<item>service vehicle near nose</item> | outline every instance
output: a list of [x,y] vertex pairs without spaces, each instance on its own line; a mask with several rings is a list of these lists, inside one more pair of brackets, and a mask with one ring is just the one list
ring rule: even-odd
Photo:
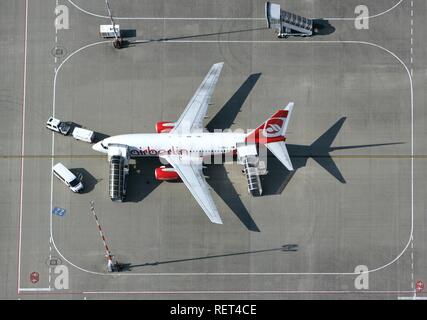
[[94,142],[93,141],[94,136],[94,132],[90,130],[76,127],[73,131],[72,134],[72,135],[75,139],[90,143]]
[[68,186],[73,192],[77,193],[83,190],[83,185],[81,181],[68,169],[61,163],[58,163],[52,167],[52,170],[55,176]]
[[72,125],[68,122],[64,122],[58,119],[51,116],[47,121],[46,126],[49,129],[56,132],[66,135],[70,132],[71,126]]

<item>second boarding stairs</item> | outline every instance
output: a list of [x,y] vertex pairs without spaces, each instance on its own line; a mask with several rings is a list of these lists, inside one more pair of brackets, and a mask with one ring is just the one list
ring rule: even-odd
[[265,2],[265,15],[267,20],[267,24],[269,29],[274,29],[278,35],[278,37],[286,37],[290,35],[303,36],[313,36],[313,20],[282,10],[280,5],[268,2]]

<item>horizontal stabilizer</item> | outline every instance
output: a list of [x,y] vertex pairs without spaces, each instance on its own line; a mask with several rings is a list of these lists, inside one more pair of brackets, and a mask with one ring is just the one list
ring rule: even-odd
[[287,150],[286,145],[284,142],[273,142],[275,143],[270,143],[266,144],[266,146],[274,155],[289,171],[293,171],[294,170],[291,162],[289,154]]

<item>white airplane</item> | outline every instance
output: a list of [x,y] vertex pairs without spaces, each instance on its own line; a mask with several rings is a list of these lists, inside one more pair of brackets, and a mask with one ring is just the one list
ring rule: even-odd
[[161,181],[181,179],[185,184],[206,214],[213,223],[222,224],[222,221],[211,195],[202,170],[203,157],[231,152],[236,153],[242,145],[253,144],[264,144],[281,162],[288,170],[292,171],[293,167],[285,143],[285,134],[294,103],[290,103],[283,109],[278,111],[271,117],[256,129],[249,133],[215,132],[204,132],[203,120],[207,112],[209,102],[223,66],[223,62],[213,65],[200,86],[177,121],[173,123],[169,122],[158,122],[155,126],[157,133],[151,134],[128,134],[109,137],[93,145],[94,150],[108,154],[109,144],[120,144],[128,146],[131,157],[147,157],[154,156],[166,161],[171,166],[162,166],[156,169],[155,174],[156,179]]

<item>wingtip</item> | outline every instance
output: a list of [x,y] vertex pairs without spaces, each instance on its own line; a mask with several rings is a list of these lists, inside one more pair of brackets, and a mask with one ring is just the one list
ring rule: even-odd
[[222,225],[223,223],[221,218],[219,218],[211,220],[212,223]]

